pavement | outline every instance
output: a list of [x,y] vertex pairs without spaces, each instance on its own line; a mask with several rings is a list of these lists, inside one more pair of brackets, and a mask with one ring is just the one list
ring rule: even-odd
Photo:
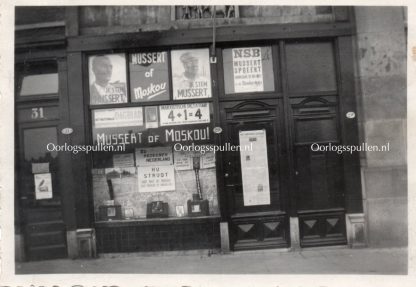
[[210,250],[202,250],[167,252],[100,254],[99,258],[89,259],[62,259],[20,263],[15,263],[16,274],[44,274],[85,273],[154,274],[359,274],[382,275],[406,275],[408,268],[408,253],[407,248],[373,248],[351,249],[347,247],[320,247],[293,251],[278,249],[233,252],[228,254],[223,254]]

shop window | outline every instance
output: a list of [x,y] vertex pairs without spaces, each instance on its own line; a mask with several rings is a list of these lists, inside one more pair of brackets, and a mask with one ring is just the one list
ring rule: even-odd
[[[183,50],[131,53],[127,55],[128,63],[126,70],[126,54],[117,54],[95,55],[89,57],[90,86],[91,122],[92,142],[100,150],[93,153],[93,167],[92,171],[94,206],[97,221],[121,219],[146,220],[153,218],[174,218],[215,215],[219,214],[217,195],[215,155],[212,149],[213,107],[211,101],[212,94],[209,55],[209,50],[204,48]],[[97,66],[97,59],[105,63],[107,67],[102,69],[102,78],[106,78],[108,84],[119,83],[119,96],[112,95],[103,101],[93,100],[94,85],[100,75]],[[192,99],[209,98],[206,102],[193,102]],[[121,84],[125,85],[129,81],[129,90],[122,88]],[[107,104],[104,109],[94,105]],[[121,107],[116,107],[120,103],[126,103]],[[107,91],[114,92],[113,87]]]
[[275,78],[273,70],[273,63],[271,46],[266,46],[262,47],[231,48],[223,50],[224,80],[226,94],[256,92],[266,92],[275,90],[274,81],[275,83]]
[[293,93],[302,92],[309,92],[332,91],[336,91],[336,79],[335,58],[332,42],[314,42],[312,43],[290,43],[286,44],[286,61],[289,92]]

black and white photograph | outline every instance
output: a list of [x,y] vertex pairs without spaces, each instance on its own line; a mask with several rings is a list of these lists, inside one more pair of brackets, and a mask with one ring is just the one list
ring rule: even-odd
[[6,1],[0,4],[0,31],[3,39],[0,44],[0,103],[3,108],[0,123],[0,286],[77,286],[269,286],[273,287],[388,286],[413,286],[414,277],[412,168],[415,103],[412,97],[416,64],[416,45],[412,23],[416,16],[416,6],[409,1],[322,1],[269,2],[232,1],[228,3],[192,1],[181,3],[118,1]]

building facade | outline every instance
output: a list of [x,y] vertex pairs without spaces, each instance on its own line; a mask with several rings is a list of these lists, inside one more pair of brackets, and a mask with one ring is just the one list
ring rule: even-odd
[[[63,257],[77,258],[102,253],[202,249],[240,250],[270,248],[304,248],[314,246],[345,245],[354,246],[407,246],[406,89],[406,10],[401,7],[256,6],[86,6],[82,7],[17,7],[15,37],[16,159],[15,220],[16,260],[34,260]],[[366,151],[351,151],[347,148],[362,148]]]

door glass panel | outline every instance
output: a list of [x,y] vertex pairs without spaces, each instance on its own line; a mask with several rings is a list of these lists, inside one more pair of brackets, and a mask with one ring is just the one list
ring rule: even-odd
[[264,47],[257,47],[235,48],[224,49],[223,52],[224,78],[225,90],[226,94],[239,93],[275,91],[272,52],[271,46],[266,46]]
[[329,91],[336,90],[336,73],[333,46],[331,42],[317,42],[315,43],[290,43],[286,44],[286,51],[287,73],[289,89],[290,92],[306,92]]
[[46,127],[42,128],[28,129],[24,130],[24,156],[26,161],[37,162],[44,161],[48,161],[53,159],[57,157],[57,151],[48,151],[46,146],[50,143],[57,145],[57,132],[55,127]]
[[51,204],[55,201],[48,203],[44,203],[45,199],[57,199],[58,192],[57,187],[57,151],[48,151],[47,146],[50,144],[57,145],[57,132],[56,127],[43,127],[41,128],[24,129],[22,133],[23,141],[23,156],[19,163],[19,194],[22,206],[33,206],[39,204]]

